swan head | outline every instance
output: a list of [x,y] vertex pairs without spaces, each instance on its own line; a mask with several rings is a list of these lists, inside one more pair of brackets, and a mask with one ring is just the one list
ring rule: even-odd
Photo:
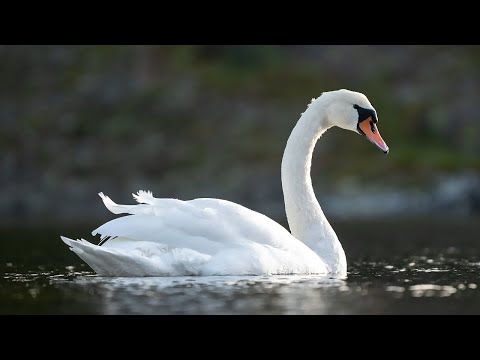
[[321,97],[327,102],[327,119],[331,126],[337,126],[344,129],[353,131],[365,137],[387,155],[389,151],[389,148],[381,136],[377,126],[378,120],[376,111],[368,99],[364,94],[344,89],[333,91],[323,93]]

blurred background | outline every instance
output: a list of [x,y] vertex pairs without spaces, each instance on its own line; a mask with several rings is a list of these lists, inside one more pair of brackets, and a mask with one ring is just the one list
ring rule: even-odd
[[468,216],[480,213],[480,122],[477,115],[480,90],[480,46],[245,46],[209,45],[205,46],[0,46],[0,197],[1,223],[102,223],[112,217],[104,207],[96,193],[103,191],[119,203],[132,203],[131,193],[141,189],[152,190],[157,197],[218,197],[238,202],[281,221],[285,218],[280,178],[280,164],[285,144],[291,130],[311,99],[326,91],[344,88],[365,93],[378,112],[380,131],[392,151],[387,157],[361,137],[333,128],[317,145],[312,168],[312,177],[317,196],[328,216],[334,218],[370,217],[426,214],[431,215]]
[[[100,190],[119,203],[135,203],[130,193],[150,189],[156,197],[192,198],[211,197],[228,199],[265,214],[288,228],[284,209],[280,175],[280,165],[287,138],[309,102],[323,92],[344,88],[365,93],[378,112],[380,132],[391,149],[387,157],[363,137],[334,127],[319,140],[313,157],[312,178],[317,197],[343,245],[349,263],[349,284],[371,295],[386,293],[385,297],[351,302],[370,304],[372,313],[395,312],[479,312],[476,288],[480,250],[477,242],[480,226],[480,123],[478,114],[480,89],[480,46],[345,46],[263,46],[259,45],[135,46],[0,46],[0,274],[0,313],[98,313],[97,301],[118,305],[118,299],[131,299],[124,294],[104,296],[101,288],[81,286],[81,295],[55,283],[52,279],[93,273],[87,266],[60,241],[59,235],[99,242],[89,232],[115,216],[106,209],[97,194]],[[412,292],[412,299],[403,304],[388,294],[408,294],[407,284],[448,286],[449,292],[439,292],[440,302],[416,302],[418,293]],[[159,310],[140,302],[139,313]],[[454,292],[464,300],[441,301]],[[179,304],[178,296],[172,296],[172,304]],[[129,313],[120,306],[119,313]]]

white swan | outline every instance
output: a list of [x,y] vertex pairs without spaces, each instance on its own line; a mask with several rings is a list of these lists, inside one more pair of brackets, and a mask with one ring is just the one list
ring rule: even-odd
[[333,229],[326,218],[315,196],[310,176],[312,154],[317,140],[329,127],[336,126],[362,134],[383,151],[388,154],[388,147],[382,139],[376,126],[377,120],[376,112],[366,96],[360,93],[343,89],[324,93],[310,103],[306,111],[301,115],[288,140],[282,160],[281,174],[286,213],[291,232],[266,216],[235,203],[220,199],[202,198],[186,201],[174,199],[158,199],[153,197],[151,192],[140,191],[134,197],[140,205],[119,205],[103,194],[99,194],[107,208],[115,214],[125,213],[130,215],[111,220],[92,232],[93,236],[100,233],[102,241],[98,246],[82,239],[77,240],[61,237],[64,242],[97,273],[104,276],[171,276],[194,275],[250,275],[273,274],[327,274],[340,277],[346,277],[347,266],[345,253]]

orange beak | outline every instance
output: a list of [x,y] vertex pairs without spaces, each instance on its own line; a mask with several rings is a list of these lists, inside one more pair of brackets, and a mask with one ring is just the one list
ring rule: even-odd
[[382,138],[375,123],[373,123],[372,118],[370,117],[357,124],[361,134],[362,132],[368,139],[368,140],[374,144],[387,155],[389,151],[389,148],[385,142]]

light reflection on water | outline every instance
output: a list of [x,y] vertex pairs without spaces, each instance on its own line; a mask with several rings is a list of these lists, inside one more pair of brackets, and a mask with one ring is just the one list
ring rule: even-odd
[[96,276],[76,255],[66,249],[57,234],[87,234],[91,226],[80,229],[37,228],[17,227],[0,231],[0,295],[0,314],[480,314],[480,249],[477,236],[480,231],[479,218],[463,219],[415,219],[406,219],[337,222],[334,226],[348,255],[348,277],[344,280],[335,280],[317,276],[136,278],[104,278]]
[[[88,271],[77,271],[73,265],[63,269],[31,271],[26,273],[6,272],[0,285],[0,290],[10,289],[10,301],[0,300],[1,313],[130,314],[360,314],[431,313],[480,313],[480,290],[477,285],[480,262],[475,259],[448,258],[441,254],[437,256],[414,256],[390,263],[367,261],[352,263],[347,280],[327,278],[322,276],[239,276],[124,278],[99,277]],[[27,304],[23,307],[16,305],[13,300]],[[13,265],[6,268],[14,270]]]
[[337,287],[345,283],[343,280],[331,279],[319,276],[271,276],[267,277],[253,276],[214,276],[212,277],[130,278],[94,278],[80,277],[67,285],[74,286],[96,286],[103,298],[108,301],[101,301],[102,313],[109,314],[124,313],[163,314],[253,314],[260,313],[264,314],[295,313],[327,313],[329,306],[321,294],[316,291],[321,288]]

